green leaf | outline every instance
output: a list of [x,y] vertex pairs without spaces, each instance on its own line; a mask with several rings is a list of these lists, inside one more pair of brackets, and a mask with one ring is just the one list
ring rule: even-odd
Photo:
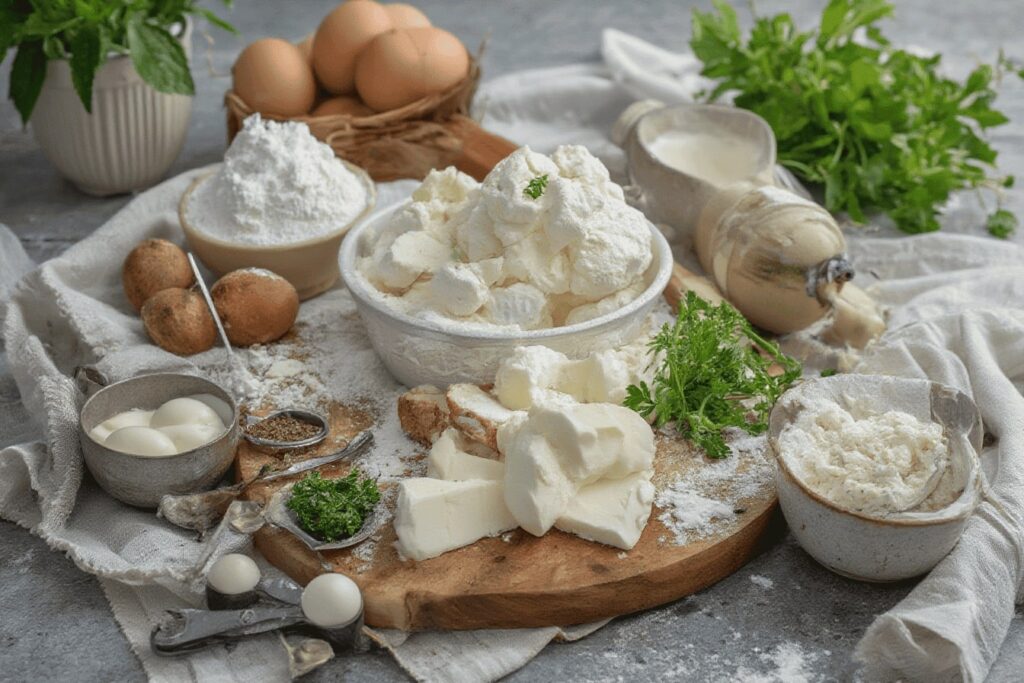
[[9,87],[9,95],[20,115],[23,124],[27,124],[30,118],[46,76],[46,58],[43,52],[41,41],[24,42],[19,46],[11,68]]
[[191,76],[186,56],[180,43],[166,30],[146,23],[140,14],[136,14],[129,20],[127,28],[127,41],[133,64],[143,80],[160,92],[188,95],[194,94],[194,83]]
[[1005,239],[1011,236],[1016,230],[1018,226],[1018,220],[1016,216],[1007,210],[1003,209],[999,209],[989,216],[986,226],[989,233],[994,236],[1000,238]]
[[210,23],[227,32],[238,35],[239,31],[232,25],[225,20],[221,18],[211,11],[205,8],[196,8],[196,11]]
[[91,113],[93,81],[103,58],[103,47],[99,32],[95,27],[85,27],[77,31],[71,41],[70,47],[71,51],[70,66],[73,84],[86,111]]

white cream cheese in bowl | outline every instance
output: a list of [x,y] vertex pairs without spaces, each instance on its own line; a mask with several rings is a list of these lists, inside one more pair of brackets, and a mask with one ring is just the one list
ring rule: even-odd
[[780,505],[789,525],[802,547],[819,562],[839,574],[866,581],[894,581],[917,576],[930,570],[952,549],[981,498],[982,478],[978,456],[981,447],[982,429],[978,410],[968,396],[954,389],[924,380],[868,375],[842,375],[804,382],[783,395],[771,413],[768,439],[777,461],[776,480]]
[[432,172],[408,202],[374,216],[352,230],[341,247],[341,272],[377,351],[395,378],[407,385],[491,382],[502,358],[517,346],[541,344],[576,358],[629,343],[640,333],[671,276],[673,256],[662,234],[622,198],[622,190],[608,179],[607,169],[582,147],[570,146],[558,148],[550,158],[523,148],[499,163],[482,184],[452,169]]

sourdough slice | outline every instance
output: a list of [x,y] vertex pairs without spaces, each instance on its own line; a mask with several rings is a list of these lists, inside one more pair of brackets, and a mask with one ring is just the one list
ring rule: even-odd
[[402,428],[410,438],[429,447],[449,425],[449,410],[445,394],[438,388],[428,385],[423,385],[411,389],[398,398],[398,414]]
[[468,438],[484,445],[497,452],[497,432],[499,427],[513,417],[516,413],[502,405],[486,388],[471,384],[454,384],[449,387],[446,396],[450,424]]

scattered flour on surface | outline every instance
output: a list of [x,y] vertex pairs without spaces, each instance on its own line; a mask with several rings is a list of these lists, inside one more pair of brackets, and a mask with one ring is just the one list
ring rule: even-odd
[[750,578],[751,582],[760,587],[766,589],[770,589],[774,588],[774,581],[770,578],[765,576],[757,575],[752,575],[748,578]]
[[810,668],[819,657],[815,654],[806,654],[801,646],[795,643],[783,643],[776,646],[771,652],[759,655],[764,662],[773,666],[774,670],[767,672],[756,672],[744,667],[740,667],[733,680],[737,683],[810,683],[818,678]]
[[702,459],[698,465],[673,481],[659,487],[654,504],[662,510],[657,518],[672,532],[675,545],[683,545],[721,533],[738,520],[737,510],[742,508],[742,501],[757,496],[774,485],[774,465],[768,453],[765,436],[752,437],[737,431],[726,435],[732,452],[729,457],[717,460]]

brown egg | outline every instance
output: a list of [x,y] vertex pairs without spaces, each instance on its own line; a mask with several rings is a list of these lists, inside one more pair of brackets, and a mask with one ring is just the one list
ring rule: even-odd
[[403,3],[392,3],[390,4],[385,4],[384,8],[391,20],[394,28],[404,28],[427,27],[433,26],[425,14],[417,8],[411,5]]
[[124,261],[122,273],[123,288],[127,298],[136,311],[140,310],[147,299],[162,290],[173,287],[186,288],[192,285],[194,276],[184,251],[176,245],[166,240],[153,238],[146,240],[134,248]]
[[294,323],[298,312],[299,300],[296,290],[288,281],[272,272],[264,269],[250,268],[230,272],[218,280],[211,289],[211,296],[232,345],[243,346],[274,341],[285,335]]
[[312,106],[316,96],[316,83],[309,63],[298,46],[287,41],[275,38],[265,38],[256,41],[245,48],[238,57],[232,69],[235,93],[254,110],[264,114],[285,117],[299,116],[307,113]]
[[401,107],[429,95],[445,91],[466,77],[469,67],[469,56],[464,46],[455,36],[441,29],[427,27],[394,30],[377,37],[358,57],[356,71],[356,87],[364,102],[377,111],[386,111]]
[[326,100],[314,108],[310,115],[314,116],[347,115],[357,117],[363,117],[372,115],[376,113],[355,96],[334,96]]
[[296,44],[296,45],[312,68],[312,54],[314,35],[315,34],[311,33]]
[[381,4],[367,0],[342,3],[324,18],[317,31],[313,43],[313,64],[317,79],[326,90],[335,94],[353,93],[356,56],[378,35],[392,28],[390,17]]
[[172,288],[162,290],[147,300],[140,311],[146,332],[153,342],[165,350],[180,355],[190,355],[208,350],[213,347],[217,334],[214,321],[202,296],[197,292],[181,288]]

